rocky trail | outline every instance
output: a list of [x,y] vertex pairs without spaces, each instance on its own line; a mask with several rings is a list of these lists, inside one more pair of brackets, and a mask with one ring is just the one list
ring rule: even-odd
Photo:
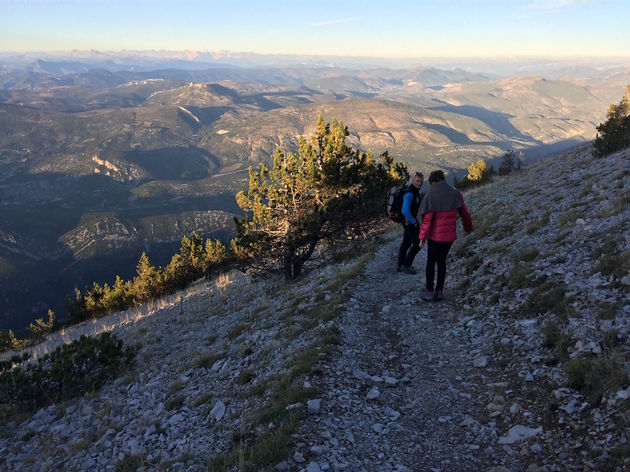
[[[343,289],[352,294],[342,307],[334,307],[334,318],[296,336],[291,333],[310,317],[304,312],[322,292],[324,306],[331,295],[326,283],[357,263],[331,264],[306,275],[303,284],[284,288],[274,280],[251,282],[237,274],[213,283],[205,282],[164,301],[70,328],[33,349],[36,357],[83,334],[111,331],[142,347],[130,373],[106,385],[97,393],[42,409],[19,424],[5,424],[0,439],[0,463],[8,470],[224,470],[212,464],[213,457],[231,454],[240,447],[233,439],[262,408],[273,389],[273,379],[285,372],[306,349],[321,342],[322,333],[334,327],[342,341],[301,379],[311,401],[285,406],[305,411],[301,424],[289,439],[289,456],[264,467],[275,470],[422,471],[486,470],[505,465],[509,471],[535,470],[535,453],[543,450],[533,437],[540,431],[533,418],[510,433],[501,415],[488,410],[488,403],[500,410],[510,408],[511,387],[488,376],[487,338],[469,335],[479,333],[478,323],[467,314],[471,308],[458,303],[452,280],[447,280],[445,302],[425,302],[418,297],[425,277],[421,269],[416,276],[395,272],[392,267],[399,242],[397,231],[389,231],[361,272],[344,282]],[[415,267],[425,267],[425,250],[417,256]],[[268,391],[260,398],[249,393],[262,385]],[[240,470],[237,463],[226,470]]]
[[[509,401],[510,391],[503,383],[492,384],[492,380],[481,372],[488,360],[478,355],[480,350],[471,339],[463,338],[454,327],[465,316],[454,292],[447,292],[447,299],[441,302],[426,302],[419,297],[424,283],[424,270],[413,276],[393,271],[398,240],[385,245],[367,266],[365,272],[356,282],[358,287],[371,287],[371,290],[357,290],[339,324],[344,341],[339,353],[330,363],[321,366],[322,377],[313,378],[313,384],[323,392],[317,414],[310,414],[297,435],[298,441],[291,461],[286,464],[289,470],[299,470],[300,465],[310,472],[321,470],[412,471],[486,470],[498,465],[507,465],[509,471],[525,470],[535,459],[522,459],[510,448],[499,443],[521,443],[514,435],[498,438],[504,432],[496,420],[489,421],[486,397],[494,392]],[[415,267],[421,268],[425,266],[426,250],[416,257]],[[533,428],[523,426],[524,436],[535,434]],[[520,445],[529,445],[536,449],[535,441],[525,441]],[[446,290],[453,286],[453,280],[447,282]]]
[[450,471],[621,471],[630,470],[630,236],[630,189],[627,150],[603,159],[593,159],[589,148],[580,148],[528,167],[524,173],[466,193],[476,230],[458,240],[450,251],[444,302],[428,304],[419,298],[424,278],[425,250],[416,257],[417,275],[397,274],[393,270],[398,240],[391,241],[377,253],[357,282],[353,298],[338,323],[344,340],[339,356],[323,367],[321,414],[309,415],[290,466],[315,471],[324,469]]

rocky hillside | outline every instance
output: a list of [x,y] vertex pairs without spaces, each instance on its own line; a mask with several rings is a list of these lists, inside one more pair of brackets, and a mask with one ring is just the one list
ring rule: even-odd
[[[313,264],[299,282],[287,285],[273,276],[256,280],[236,272],[201,282],[176,296],[55,334],[33,351],[33,358],[80,335],[110,330],[141,349],[126,375],[104,385],[100,391],[6,420],[0,432],[0,465],[3,470],[225,470],[507,471],[626,470],[630,467],[630,386],[628,382],[630,326],[629,151],[594,161],[586,148],[545,160],[465,195],[477,229],[456,242],[451,254],[444,303],[426,303],[419,298],[425,275],[408,275],[394,271],[401,229],[388,224],[363,245],[330,255],[336,262]],[[425,252],[417,257],[416,268],[424,268]]]

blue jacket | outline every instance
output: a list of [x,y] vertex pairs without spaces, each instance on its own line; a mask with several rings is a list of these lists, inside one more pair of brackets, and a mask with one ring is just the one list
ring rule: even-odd
[[403,197],[402,213],[408,223],[415,225],[418,223],[415,216],[418,212],[423,195],[419,193],[419,189],[416,189],[413,185],[409,185],[409,186]]

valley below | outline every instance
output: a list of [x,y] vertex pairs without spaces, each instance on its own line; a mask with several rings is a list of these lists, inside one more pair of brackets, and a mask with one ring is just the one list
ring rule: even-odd
[[494,163],[509,149],[521,154],[526,163],[582,144],[594,138],[596,126],[604,119],[609,104],[617,101],[630,81],[630,67],[594,69],[582,74],[504,75],[422,67],[403,69],[323,67],[208,67],[200,70],[160,69],[144,71],[93,64],[75,68],[43,61],[17,65],[6,59],[0,62],[0,165],[0,329],[22,333],[30,321],[43,316],[50,307],[64,320],[64,297],[95,282],[112,282],[116,276],[132,278],[140,253],[145,250],[155,265],[166,265],[183,237],[195,231],[204,237],[228,240],[234,235],[233,217],[241,214],[233,195],[247,187],[247,167],[269,162],[276,146],[295,152],[298,137],[311,134],[320,115],[329,122],[337,118],[349,127],[348,144],[378,155],[387,149],[396,160],[427,173],[436,167],[460,176],[471,162],[481,158]]

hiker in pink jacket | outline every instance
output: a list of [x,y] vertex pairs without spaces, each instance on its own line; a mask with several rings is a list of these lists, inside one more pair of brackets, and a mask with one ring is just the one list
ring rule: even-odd
[[[426,275],[426,284],[421,296],[425,300],[444,300],[443,289],[446,273],[446,258],[453,243],[457,238],[456,227],[457,215],[461,216],[464,230],[467,234],[473,230],[472,220],[461,193],[446,183],[443,170],[432,171],[429,177],[430,188],[421,204],[420,213],[422,220],[419,235],[421,249],[428,240]],[[437,282],[434,289],[435,264],[438,264]]]

